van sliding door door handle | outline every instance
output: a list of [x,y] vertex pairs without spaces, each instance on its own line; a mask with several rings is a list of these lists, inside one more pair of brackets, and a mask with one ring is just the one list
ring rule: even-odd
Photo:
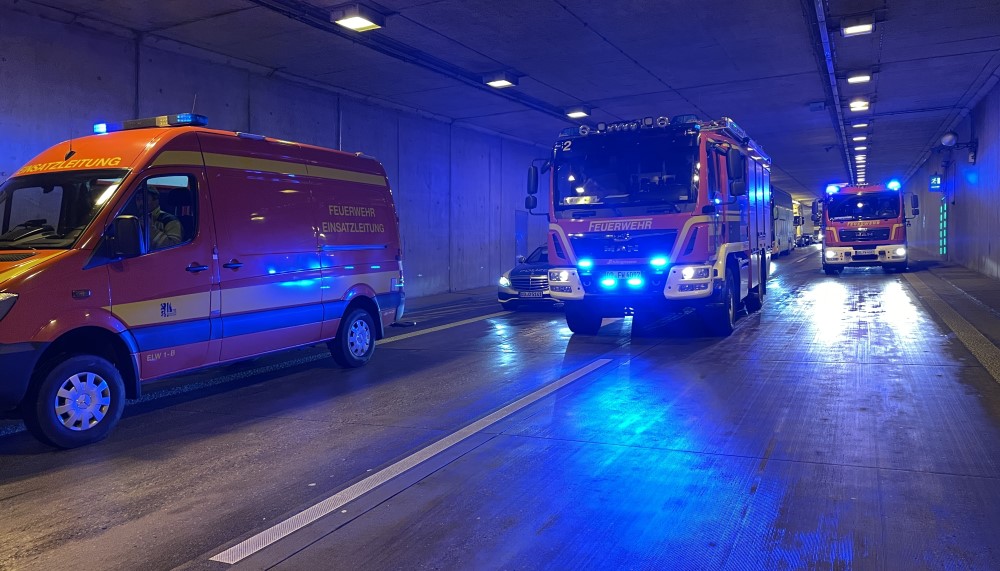
[[201,272],[209,269],[207,265],[199,264],[193,261],[189,266],[185,268],[187,272],[196,273]]
[[243,264],[236,259],[231,259],[230,262],[223,264],[224,269],[225,268],[234,269],[234,270],[240,268]]

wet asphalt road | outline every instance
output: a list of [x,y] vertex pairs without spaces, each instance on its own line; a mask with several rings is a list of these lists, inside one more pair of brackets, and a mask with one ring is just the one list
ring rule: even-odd
[[[502,312],[488,293],[414,311],[415,328],[394,330],[366,368],[338,369],[320,348],[303,349],[201,374],[191,379],[160,385],[151,397],[129,406],[118,430],[103,443],[73,451],[48,450],[21,431],[0,437],[0,569],[198,569],[257,568],[306,569],[991,569],[1000,568],[1000,388],[990,361],[1000,320],[918,265],[910,275],[855,269],[833,278],[820,272],[817,245],[775,260],[764,311],[743,317],[730,339],[705,338],[699,327],[680,318],[664,336],[632,338],[630,319],[607,320],[598,336],[573,336],[558,311]],[[353,483],[371,490],[230,565],[211,559],[314,505],[350,489]],[[559,380],[565,385],[507,414],[387,480],[385,470],[511,403]],[[951,306],[982,339],[975,337],[936,303]],[[594,370],[565,381],[588,365]]]

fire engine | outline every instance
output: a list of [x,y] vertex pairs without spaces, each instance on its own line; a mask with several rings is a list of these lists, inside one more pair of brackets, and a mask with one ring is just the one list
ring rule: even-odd
[[[821,226],[823,234],[822,267],[827,275],[838,275],[844,268],[852,266],[882,266],[885,271],[906,271],[908,263],[908,254],[906,228],[908,224],[904,208],[904,197],[899,180],[892,180],[884,185],[841,186],[832,184],[826,187],[826,197],[813,203],[813,221]],[[920,213],[917,196],[911,195],[911,212],[914,217]]]
[[[605,317],[633,316],[633,332],[655,330],[667,315],[694,310],[717,336],[731,335],[740,310],[759,311],[765,297],[772,242],[770,157],[730,118],[702,122],[691,114],[575,127],[563,130],[541,170],[549,174],[549,287],[552,297],[564,301],[567,326],[576,334],[597,334]],[[534,163],[529,169],[526,209],[536,209],[539,169]]]

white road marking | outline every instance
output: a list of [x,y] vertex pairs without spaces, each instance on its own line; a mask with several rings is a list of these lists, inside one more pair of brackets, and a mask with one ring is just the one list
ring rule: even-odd
[[210,560],[230,564],[234,564],[338,509],[361,496],[493,424],[599,368],[611,362],[611,359],[602,358],[582,367],[481,419],[356,483],[326,499],[214,556]]
[[382,339],[377,342],[377,346],[392,342],[409,338],[429,333],[443,330],[462,325],[469,324],[491,318],[510,314],[510,311],[499,312],[455,322],[442,325],[426,329],[386,338]]

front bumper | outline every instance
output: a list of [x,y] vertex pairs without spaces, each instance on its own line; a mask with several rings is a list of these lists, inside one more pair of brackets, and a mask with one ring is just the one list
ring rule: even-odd
[[[900,244],[885,245],[841,246],[827,246],[823,248],[822,261],[824,265],[841,267],[854,266],[877,266],[885,264],[907,264],[908,254],[906,247]],[[897,254],[898,249],[903,249],[902,255]]]
[[0,378],[0,411],[12,410],[20,404],[26,393],[35,367],[47,344],[39,343],[16,343],[12,344],[0,344],[0,371],[4,372]]
[[683,279],[682,270],[688,266],[678,265],[662,271],[653,271],[641,270],[642,285],[636,286],[629,285],[625,279],[616,277],[614,285],[606,286],[601,284],[602,278],[609,270],[612,274],[639,271],[626,268],[616,269],[600,268],[588,273],[582,273],[574,268],[567,268],[568,280],[563,282],[550,282],[549,286],[553,298],[564,301],[577,301],[585,299],[634,300],[638,299],[653,301],[676,303],[681,306],[688,305],[699,305],[713,300],[724,286],[724,280],[719,277],[720,266],[693,266],[700,268],[707,268],[706,278]]
[[553,297],[548,289],[538,292],[523,292],[510,288],[498,287],[498,300],[501,304],[511,302],[538,304],[549,304],[551,305],[563,303],[562,300]]

